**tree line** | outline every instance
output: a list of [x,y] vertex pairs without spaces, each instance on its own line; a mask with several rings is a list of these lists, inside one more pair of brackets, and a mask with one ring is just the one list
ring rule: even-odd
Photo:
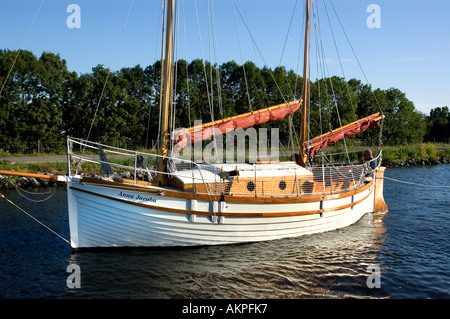
[[[0,99],[0,150],[22,152],[16,146],[32,143],[59,143],[63,145],[66,136],[80,137],[126,147],[135,144],[150,147],[157,137],[159,116],[160,80],[161,65],[160,60],[144,68],[138,65],[113,71],[99,65],[93,68],[91,73],[78,74],[67,69],[66,61],[57,54],[45,52],[38,58],[30,51],[0,50],[0,84],[2,88]],[[206,122],[267,107],[295,99],[301,96],[301,78],[294,71],[279,67],[272,69],[266,67],[260,68],[250,61],[240,65],[233,61],[227,62],[219,66],[198,60],[190,62],[178,60],[175,66],[174,100],[175,116],[171,122],[176,128],[193,126],[195,120]],[[386,90],[376,89],[356,79],[346,81],[338,76],[310,82],[310,123],[311,137],[315,136],[381,110],[386,117],[383,127],[382,139],[385,144],[404,144],[421,142],[426,138],[449,138],[449,107],[434,108],[429,115],[421,114],[399,89],[391,88]],[[290,130],[289,121],[285,119],[275,124],[280,130],[281,143],[288,143]],[[371,129],[357,137],[367,144],[374,144],[378,140],[379,130]],[[298,112],[292,118],[294,133],[299,131],[301,116]],[[261,125],[269,128],[271,123]]]

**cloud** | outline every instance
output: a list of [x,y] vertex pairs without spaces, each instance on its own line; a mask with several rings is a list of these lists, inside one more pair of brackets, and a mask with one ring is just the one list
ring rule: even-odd
[[414,62],[431,61],[440,60],[440,57],[407,57],[403,58],[397,58],[396,61],[401,62]]
[[323,58],[319,59],[318,58],[318,62],[323,63],[323,62],[328,63],[339,63],[339,60],[342,63],[346,63],[353,62],[353,59],[349,58],[341,58],[340,60],[337,58],[328,58],[322,59]]

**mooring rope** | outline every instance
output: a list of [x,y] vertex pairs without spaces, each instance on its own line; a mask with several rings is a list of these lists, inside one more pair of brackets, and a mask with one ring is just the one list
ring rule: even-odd
[[0,194],[0,198],[4,199],[5,200],[9,203],[34,220],[48,230],[63,240],[70,245],[70,241],[63,237],[55,231],[50,228],[40,221],[28,213],[20,207],[7,198],[1,193]]
[[384,176],[384,179],[386,179],[401,183],[409,184],[417,186],[425,187],[436,188],[450,188],[450,186],[442,185],[430,185],[415,183],[411,182],[403,181],[396,179]]

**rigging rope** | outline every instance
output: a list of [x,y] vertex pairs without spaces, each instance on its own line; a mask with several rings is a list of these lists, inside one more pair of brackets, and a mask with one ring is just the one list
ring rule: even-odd
[[63,240],[70,245],[70,241],[63,237],[55,231],[50,228],[34,217],[28,213],[20,207],[7,198],[1,193],[0,192],[0,197],[18,209],[29,217],[36,221],[38,223],[45,228]]
[[[334,78],[330,77],[328,79],[330,83],[331,93],[334,102],[334,106],[335,108],[338,121],[341,128],[343,127],[339,110],[336,94],[336,92],[333,85],[333,79]],[[314,25],[317,29],[319,25],[320,26],[319,18],[319,14],[318,7],[314,6],[314,2],[312,12],[314,20]],[[320,46],[322,50],[322,55],[324,55],[324,51],[321,32],[320,27],[319,29],[320,41]],[[343,138],[344,147],[346,151],[348,160],[350,163],[350,159],[348,156],[348,149],[345,136]],[[326,61],[326,57],[322,62],[325,64],[327,60]],[[329,72],[328,67],[327,65],[325,69]]]
[[[86,140],[89,140],[90,135],[93,127],[98,110],[104,94],[109,77],[111,73],[109,69],[101,92],[96,108],[91,124]],[[129,10],[127,15],[117,44],[111,61],[111,66],[115,59],[121,41],[124,33],[125,28],[127,24],[134,2],[134,0],[132,0]]]
[[[232,0],[232,3],[241,19],[249,35],[252,40],[252,42],[255,46],[263,61],[265,65],[268,65],[267,61],[265,60],[264,56],[261,51],[259,46],[258,46],[256,41],[249,27],[240,11],[235,2],[235,0]],[[284,102],[287,103],[287,101],[278,83],[275,78],[274,74],[270,68],[268,68],[269,73],[277,88]]]
[[[217,150],[217,142],[215,134],[214,125],[214,100],[212,95],[213,89],[213,85],[212,76],[211,74],[211,84],[208,83],[208,73],[206,69],[206,64],[204,56],[203,44],[201,35],[201,31],[197,6],[196,0],[194,0],[194,6],[197,24],[197,29],[199,37],[203,68],[204,75],[207,95],[208,100],[208,104],[210,109],[211,122],[213,123],[212,128],[212,140],[215,150]],[[212,61],[210,62],[210,70],[212,75]],[[214,157],[217,158],[217,152],[214,152]],[[208,19],[209,26],[212,20]],[[208,12],[209,16],[212,13]],[[210,10],[210,4],[208,9]]]
[[236,31],[238,43],[240,54],[242,66],[246,89],[248,102],[249,103],[250,111],[253,111],[252,104],[250,96],[249,88],[247,78],[245,66],[243,57],[241,44],[238,27],[236,16],[236,10],[234,6],[233,7],[233,12],[234,20]]
[[[326,5],[324,5],[325,10],[330,30],[333,40],[338,59],[340,67],[344,80],[346,80],[346,78],[344,70],[342,63],[342,61],[337,44],[336,38],[332,27],[331,22]],[[349,97],[350,101],[350,105],[353,111],[354,116],[354,120],[358,119],[350,90],[348,81],[345,81],[346,85],[347,93]]]
[[384,176],[385,179],[391,180],[396,182],[408,184],[417,186],[433,188],[450,188],[450,186],[442,185],[439,186],[435,185],[429,185],[416,183],[412,182],[402,181],[397,179]]
[[30,33],[36,19],[43,4],[45,0],[42,0],[36,12],[31,24],[23,41],[17,53],[6,77],[1,88],[0,89],[0,96],[12,71],[20,53]]
[[[100,104],[102,100],[106,87],[110,74],[111,76],[111,72],[108,68],[107,71],[107,75],[100,95],[95,111],[89,130],[87,135],[86,140],[89,140],[90,135],[99,109]],[[115,58],[117,54],[118,49],[126,26],[134,3],[134,0],[132,0],[126,19],[124,24],[117,44],[110,64],[112,65]],[[81,167],[81,160],[80,160],[77,165],[76,169],[76,173],[77,175]],[[85,148],[87,147],[83,147],[82,154],[84,154]]]
[[185,51],[186,69],[185,68],[186,76],[186,89],[187,99],[188,119],[188,124],[189,126],[193,126],[192,122],[191,121],[191,111],[190,98],[189,77],[189,70],[188,55],[187,42],[188,44],[186,29],[187,31],[186,24],[185,6],[185,2],[183,2],[183,6],[182,10],[183,16],[183,26],[184,42],[185,48],[184,46]]
[[[346,32],[340,19],[332,2],[333,1],[330,1],[331,7],[332,7],[337,19],[346,38],[358,64],[363,75],[365,79],[367,84],[369,84],[368,78],[367,77],[362,67],[358,57],[352,45]],[[380,104],[379,103],[377,98],[376,97],[374,92],[372,90],[372,94],[380,111],[381,114],[384,115],[383,111]]]
[[294,6],[290,20],[287,33],[285,39],[281,55],[279,62],[279,66],[281,66],[282,61],[285,51],[288,40],[289,35],[292,25],[293,19],[294,21],[294,16],[296,9],[298,0],[296,0]]
[[[152,103],[149,103],[149,108],[147,124],[147,129],[145,147],[148,148],[148,142],[150,130],[151,113],[152,109]],[[163,15],[164,17],[164,5],[163,0],[161,4],[162,6],[161,10],[162,12],[159,16],[159,20],[157,26],[158,27],[155,27],[156,32],[155,34],[155,38],[158,39],[158,33],[162,27],[159,27],[163,24],[161,22]],[[154,82],[155,78],[156,66],[156,64],[157,63],[153,64],[151,81]],[[159,39],[158,41],[155,41],[154,61],[156,61],[157,52],[158,44]],[[158,128],[158,135],[160,131],[160,128]],[[156,140],[159,140],[158,136],[157,136]],[[152,96],[153,94],[153,89],[152,91]]]

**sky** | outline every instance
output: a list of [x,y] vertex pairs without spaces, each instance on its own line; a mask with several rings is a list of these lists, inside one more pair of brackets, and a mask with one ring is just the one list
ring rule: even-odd
[[[450,0],[332,0],[314,0],[318,13],[313,16],[313,25],[320,25],[320,33],[313,26],[311,30],[311,79],[318,77],[316,62],[321,62],[327,76],[335,75],[348,79],[355,78],[383,90],[393,87],[401,90],[420,112],[428,114],[432,108],[450,105]],[[67,63],[67,68],[80,74],[91,72],[92,68],[100,64],[114,71],[139,64],[144,68],[161,58],[161,0],[0,0],[0,49],[29,50],[38,57],[44,52],[58,53]],[[224,0],[181,0],[179,7],[176,58],[190,61],[197,58],[220,64],[233,60],[240,64],[251,60],[260,67],[266,66],[273,68],[281,65],[302,74],[305,5],[303,0]],[[321,55],[317,54],[317,45],[324,49]]]

